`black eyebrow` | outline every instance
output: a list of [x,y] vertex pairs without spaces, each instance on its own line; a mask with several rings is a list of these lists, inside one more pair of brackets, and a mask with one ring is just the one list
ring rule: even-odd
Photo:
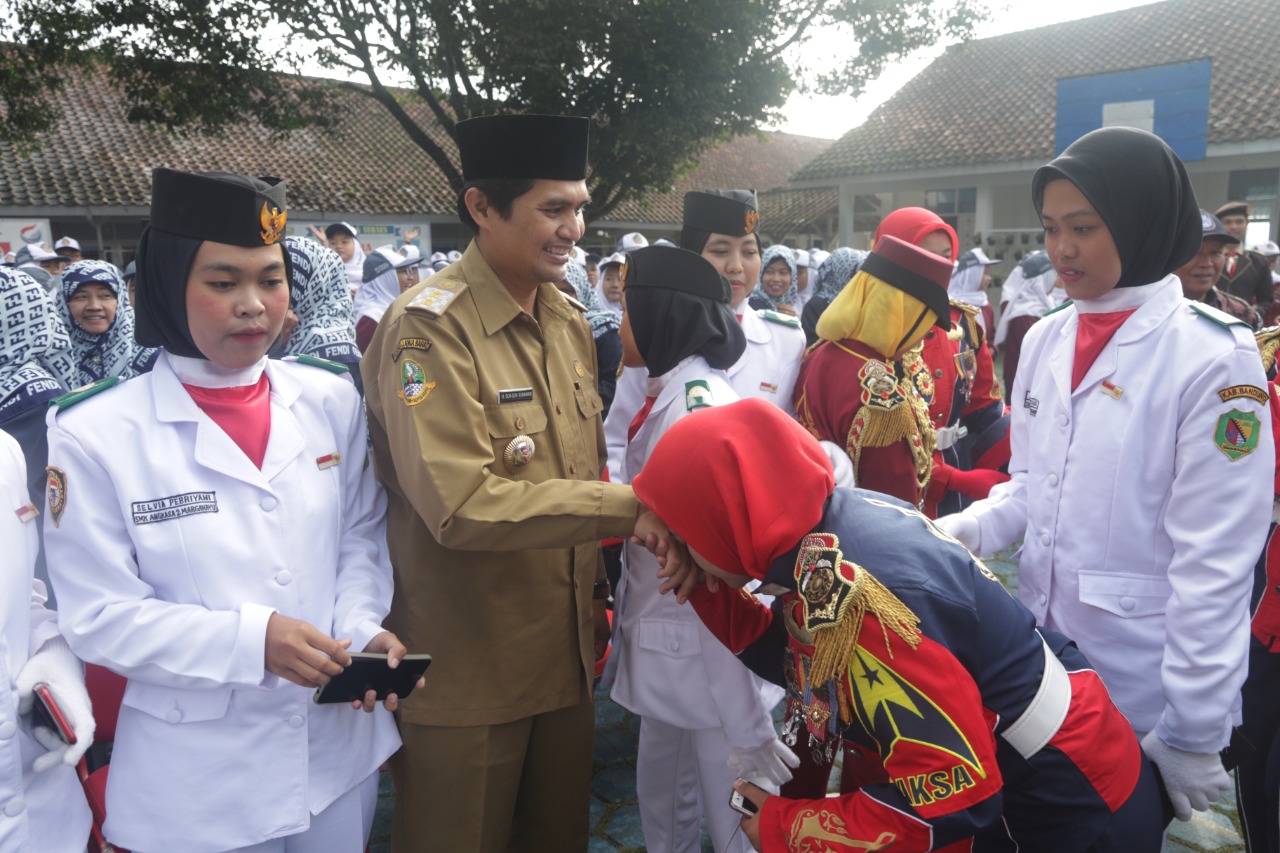
[[[198,271],[201,272],[225,272],[231,274],[244,274],[246,271],[232,264],[215,262],[202,265]],[[275,261],[257,270],[260,273],[273,272],[284,269],[284,265],[283,261]]]

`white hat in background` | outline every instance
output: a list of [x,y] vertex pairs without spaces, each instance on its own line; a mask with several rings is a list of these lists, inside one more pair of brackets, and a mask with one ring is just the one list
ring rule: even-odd
[[795,261],[798,267],[808,268],[811,262],[811,258],[809,252],[803,249],[797,249],[794,250]]
[[649,241],[640,232],[630,232],[621,237],[618,244],[618,251],[625,253],[649,246]]
[[1268,241],[1253,248],[1253,250],[1267,257],[1272,257],[1280,255],[1280,248],[1275,241]]
[[53,247],[55,251],[64,248],[71,249],[77,252],[81,250],[80,244],[74,239],[68,236],[64,236],[56,241]]
[[624,252],[617,252],[610,256],[601,260],[599,264],[599,269],[603,272],[606,267],[616,265],[625,265],[627,260]]
[[405,258],[394,265],[397,270],[406,267],[419,264],[422,259],[421,253],[417,246],[410,244],[404,244],[398,251]]
[[462,258],[462,252],[455,249],[447,253],[446,258],[451,263],[460,261]]

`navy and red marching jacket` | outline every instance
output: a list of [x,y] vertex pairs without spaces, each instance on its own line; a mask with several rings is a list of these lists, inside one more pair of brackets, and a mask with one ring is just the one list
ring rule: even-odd
[[[914,510],[886,496],[860,489],[836,489],[812,533],[836,538],[843,560],[863,567],[919,617],[922,640],[914,649],[868,613],[838,686],[853,718],[842,737],[880,757],[889,780],[838,798],[796,801],[771,796],[760,813],[763,853],[856,848],[927,852],[960,842],[960,849],[979,851],[1034,850],[1083,851],[1107,831],[1113,815],[1138,785],[1142,759],[1137,738],[1083,655],[1065,637],[1036,629],[1032,614],[1008,594],[988,569]],[[768,610],[755,599],[723,586],[714,594],[701,587],[690,600],[710,630],[759,675],[784,685],[784,660],[805,646],[787,629],[783,607],[802,629],[804,611],[796,591],[797,548],[774,561],[763,583],[788,588]],[[1066,718],[1048,744],[1028,760],[998,736],[1024,713],[1038,690],[1046,664],[1045,642],[1068,672],[1073,692]]]

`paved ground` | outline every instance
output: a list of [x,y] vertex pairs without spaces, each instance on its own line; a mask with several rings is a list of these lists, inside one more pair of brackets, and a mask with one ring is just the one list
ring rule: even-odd
[[[643,853],[644,846],[635,794],[635,758],[639,727],[638,719],[600,693],[597,701],[590,853],[614,852]],[[1206,813],[1198,813],[1190,823],[1174,822],[1164,853],[1227,853],[1245,850],[1240,838],[1233,799]],[[394,806],[394,794],[388,779],[384,778],[379,810],[374,827],[371,853],[389,853],[390,816]],[[986,562],[1011,588],[1016,586],[1016,558],[1007,553]],[[717,853],[704,834],[703,853]]]

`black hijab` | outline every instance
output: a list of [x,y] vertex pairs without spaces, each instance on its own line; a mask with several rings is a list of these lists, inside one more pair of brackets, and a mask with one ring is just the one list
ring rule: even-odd
[[1198,202],[1182,161],[1157,135],[1131,128],[1111,127],[1092,131],[1071,144],[1060,156],[1036,172],[1033,179],[1033,201],[1038,215],[1042,210],[1045,185],[1056,179],[1066,179],[1076,186],[1099,214],[1109,230],[1121,260],[1122,270],[1117,287],[1139,286],[1159,281],[1188,262],[1199,250],[1202,235]]
[[204,241],[148,228],[141,237],[136,257],[136,313],[135,338],[144,346],[161,347],[175,355],[194,358],[205,358],[190,335],[185,299],[187,282],[195,255]]
[[706,260],[691,252],[673,247],[649,247],[629,254],[624,276],[626,314],[637,349],[644,359],[650,376],[657,377],[667,373],[690,355],[701,355],[711,367],[723,370],[734,365],[746,350],[746,338],[730,304],[731,286]]

